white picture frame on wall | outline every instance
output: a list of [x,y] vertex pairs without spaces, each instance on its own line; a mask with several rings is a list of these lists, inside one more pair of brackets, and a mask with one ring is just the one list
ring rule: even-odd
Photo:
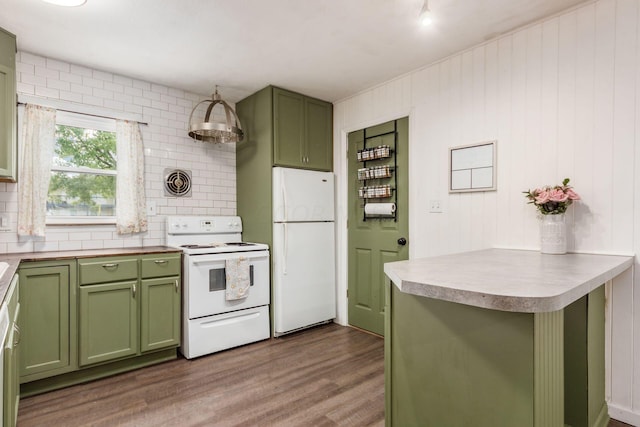
[[497,149],[497,141],[493,140],[455,147],[449,148],[449,193],[466,192],[491,191],[496,191]]

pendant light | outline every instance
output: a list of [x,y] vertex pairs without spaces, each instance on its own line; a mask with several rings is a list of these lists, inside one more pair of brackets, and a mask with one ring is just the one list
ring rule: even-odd
[[67,7],[73,7],[80,6],[86,3],[86,0],[41,0],[44,1],[44,2],[60,6]]
[[431,12],[428,6],[428,0],[424,0],[423,6],[420,12],[419,16],[419,20],[422,26],[426,26],[430,25],[433,21],[432,13]]
[[[217,85],[215,91],[211,98],[202,101],[197,104],[192,111],[189,120],[189,130],[188,135],[192,138],[199,141],[215,143],[230,143],[242,141],[244,135],[241,126],[240,121],[236,113],[219,95]],[[209,102],[203,121],[193,122],[193,117],[194,113],[199,106]],[[215,105],[219,105],[224,108],[225,121],[215,121],[212,113]]]

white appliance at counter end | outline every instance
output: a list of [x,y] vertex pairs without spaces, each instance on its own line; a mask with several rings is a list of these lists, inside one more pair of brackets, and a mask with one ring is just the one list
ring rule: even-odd
[[315,325],[332,321],[336,316],[335,239],[334,173],[277,167],[273,169],[273,245],[272,249],[273,271],[273,294],[274,336],[279,336]]
[[[236,216],[169,216],[166,220],[166,245],[182,249],[183,253],[183,325],[180,352],[189,359],[245,344],[270,338],[269,310],[270,294],[270,258],[267,244],[245,242],[241,240],[242,220]],[[250,285],[247,296],[240,299],[226,299],[226,263],[245,259],[249,269]]]

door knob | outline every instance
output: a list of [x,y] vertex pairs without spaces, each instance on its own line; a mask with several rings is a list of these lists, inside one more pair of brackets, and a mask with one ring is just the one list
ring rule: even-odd
[[406,238],[402,237],[397,240],[397,242],[398,244],[403,246],[406,245],[407,241]]

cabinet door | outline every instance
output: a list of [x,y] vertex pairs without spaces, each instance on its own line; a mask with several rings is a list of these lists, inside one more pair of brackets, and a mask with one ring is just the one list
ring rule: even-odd
[[3,418],[4,426],[15,426],[18,411],[19,395],[18,370],[18,355],[17,351],[18,337],[18,333],[16,327],[12,324],[8,334],[5,340],[3,358],[4,356],[3,401]]
[[273,88],[274,116],[274,164],[279,166],[298,167],[304,167],[304,157],[305,157],[303,140],[304,138],[304,98],[302,95],[287,91],[277,88]]
[[137,354],[138,350],[138,327],[137,298],[138,286],[137,281],[130,281],[116,283],[84,286],[79,289],[80,297],[79,322],[80,331],[79,346],[80,351],[79,364],[83,366]]
[[20,367],[20,374],[22,382],[62,373],[74,368],[75,362],[75,350],[71,336],[76,327],[72,322],[72,316],[70,302],[72,291],[70,279],[72,263],[67,265],[29,268],[23,268],[19,269],[20,283],[20,292],[22,303],[21,325],[22,337]]
[[141,352],[150,351],[180,345],[180,300],[180,280],[178,276],[154,279],[142,280],[141,285]]
[[16,425],[18,411],[19,397],[19,355],[20,331],[18,324],[20,309],[18,298],[19,293],[17,287],[18,276],[15,276],[7,293],[9,316],[9,329],[3,345],[3,366],[0,368],[3,369],[3,415],[2,413],[3,426],[8,427],[12,427]]
[[312,98],[305,98],[305,144],[306,158],[304,163],[304,167],[310,169],[326,171],[332,171],[333,167],[332,120],[332,104]]
[[15,36],[0,29],[0,180],[5,181],[11,181],[15,182],[17,177],[17,143],[16,132],[17,128],[15,63],[16,43]]

